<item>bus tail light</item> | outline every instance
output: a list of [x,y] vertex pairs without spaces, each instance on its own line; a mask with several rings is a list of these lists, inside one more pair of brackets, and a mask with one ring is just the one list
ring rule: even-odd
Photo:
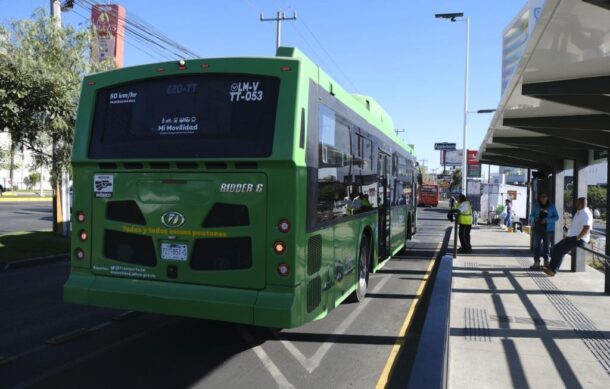
[[290,268],[288,264],[284,263],[280,263],[277,268],[278,272],[279,275],[284,277],[288,276],[290,272]]
[[284,254],[286,250],[286,246],[284,242],[282,241],[275,241],[273,245],[273,249],[276,254],[280,255]]
[[87,241],[88,237],[88,235],[87,231],[83,230],[82,229],[79,233],[79,239],[84,242]]
[[291,225],[288,219],[283,219],[278,222],[278,229],[283,233],[287,233],[290,231],[291,227]]
[[83,260],[85,257],[85,253],[83,249],[79,248],[77,248],[74,253],[75,257],[79,260]]
[[85,220],[85,216],[84,212],[80,211],[79,210],[76,214],[77,221],[80,223],[83,223]]

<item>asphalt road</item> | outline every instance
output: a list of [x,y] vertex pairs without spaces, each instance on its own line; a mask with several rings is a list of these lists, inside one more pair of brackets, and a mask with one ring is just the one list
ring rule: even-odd
[[46,202],[0,202],[0,235],[16,231],[31,231],[52,230],[52,203],[48,201]]
[[[449,224],[439,209],[427,209],[420,212],[418,233],[405,254],[395,257],[379,272],[371,276],[367,298],[359,304],[343,304],[323,319],[292,330],[276,330],[209,321],[140,313],[129,313],[62,303],[62,286],[68,274],[68,264],[64,262],[6,271],[0,275],[0,388],[36,387],[41,388],[186,388],[374,388],[382,375],[409,311],[430,265],[439,255],[439,250]],[[394,371],[396,376],[390,382],[402,384],[409,371],[408,359],[401,356],[413,351],[412,336],[408,333],[406,343]]]

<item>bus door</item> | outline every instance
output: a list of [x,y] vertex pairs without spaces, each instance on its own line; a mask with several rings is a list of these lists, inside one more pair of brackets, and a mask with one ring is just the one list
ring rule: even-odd
[[379,217],[379,251],[381,258],[387,258],[391,253],[390,228],[391,222],[390,217],[391,213],[390,206],[390,200],[391,192],[389,174],[390,172],[391,156],[383,151],[379,150],[378,163],[378,175],[379,179],[378,183],[379,205],[378,203]]

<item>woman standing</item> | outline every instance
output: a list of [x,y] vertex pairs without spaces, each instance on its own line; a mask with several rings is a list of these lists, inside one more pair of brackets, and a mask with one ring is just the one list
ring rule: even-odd
[[548,197],[545,193],[541,193],[538,197],[538,201],[533,205],[530,217],[532,228],[534,251],[534,263],[529,270],[540,270],[540,257],[544,258],[544,266],[548,266],[551,247],[553,240],[555,228],[555,224],[559,218],[557,210],[555,206],[551,204]]

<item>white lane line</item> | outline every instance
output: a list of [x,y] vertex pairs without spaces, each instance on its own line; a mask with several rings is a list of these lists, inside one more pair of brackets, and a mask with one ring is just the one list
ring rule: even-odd
[[240,334],[250,345],[257,356],[261,361],[278,385],[279,389],[295,389],[294,385],[291,384],[274,363],[260,345],[257,345],[253,337],[245,330],[243,326],[238,325],[237,327]]
[[[280,342],[287,350],[302,366],[308,373],[312,374],[320,364],[323,359],[333,345],[338,336],[344,334],[345,332],[372,300],[371,298],[365,298],[365,300],[359,304],[357,308],[348,315],[340,324],[336,329],[317,350],[312,357],[308,358],[304,356],[298,348],[290,341],[281,339],[281,335],[276,334],[276,336]],[[392,276],[388,275],[381,280],[370,292],[373,293],[377,293]]]
[[148,330],[143,331],[101,348],[87,355],[66,363],[57,367],[46,371],[26,381],[20,383],[13,387],[13,389],[20,389],[29,387],[44,381],[56,375],[73,368],[82,363],[95,358],[111,350],[142,337],[150,333],[173,323],[178,319],[172,318]]

